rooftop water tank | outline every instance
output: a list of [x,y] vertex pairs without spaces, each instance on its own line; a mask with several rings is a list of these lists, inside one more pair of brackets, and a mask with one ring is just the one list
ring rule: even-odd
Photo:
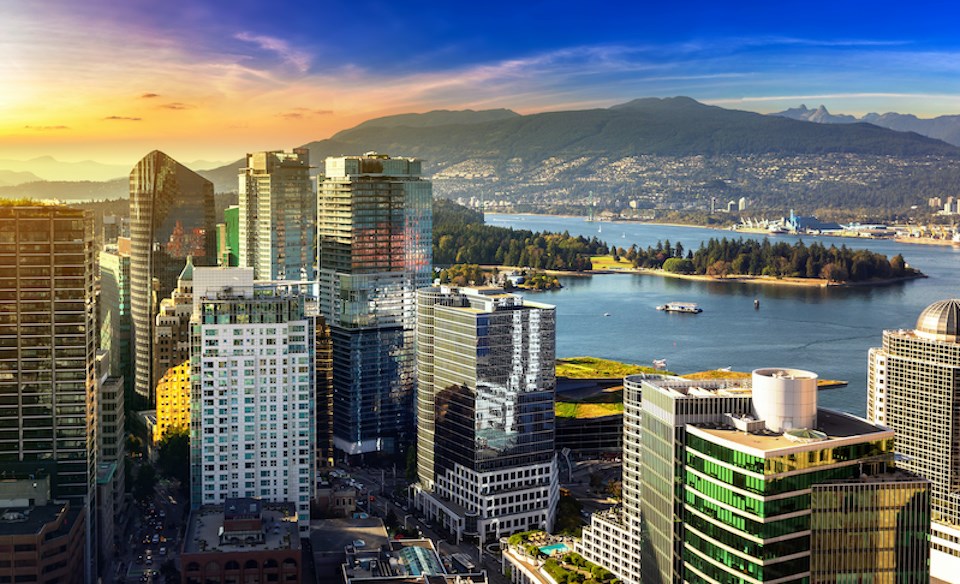
[[765,368],[752,371],[752,402],[755,417],[764,421],[766,429],[779,433],[796,428],[815,429],[817,420],[817,374],[805,370],[778,368]]

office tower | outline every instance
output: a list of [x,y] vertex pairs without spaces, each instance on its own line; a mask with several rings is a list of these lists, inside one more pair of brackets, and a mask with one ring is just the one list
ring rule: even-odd
[[112,376],[122,378],[128,396],[133,390],[133,363],[130,274],[130,239],[126,237],[119,237],[112,243],[105,245],[99,256],[100,284],[99,311],[100,347],[110,353],[109,362]]
[[931,549],[931,575],[952,582],[960,572],[960,300],[953,299],[933,303],[922,312],[914,330],[884,330],[881,347],[871,349],[868,358],[868,393],[867,416],[871,421],[892,428],[897,434],[898,466],[930,479],[932,504]]
[[126,217],[119,217],[115,215],[104,215],[102,221],[102,230],[100,242],[104,246],[115,242],[120,237],[129,237],[129,219]]
[[190,424],[192,506],[223,504],[227,498],[247,497],[295,504],[301,529],[308,529],[316,463],[315,373],[315,319],[306,314],[304,296],[279,290],[273,285],[254,285],[252,268],[197,268],[194,272],[194,308],[192,320],[191,377],[193,381]]
[[136,394],[152,406],[157,378],[153,371],[153,327],[160,299],[169,297],[189,255],[196,265],[212,265],[216,264],[214,231],[215,227],[213,184],[161,152],[153,151],[136,164],[130,174],[131,290],[131,311],[133,323],[134,357],[134,386]]
[[224,210],[224,223],[217,223],[217,255],[218,261],[217,265],[225,267],[239,267],[239,206],[233,205]]
[[97,470],[98,536],[99,566],[105,571],[112,565],[120,542],[121,529],[123,525],[125,488],[125,437],[124,393],[123,378],[111,375],[110,353],[100,350],[96,356],[97,402],[98,407],[97,452]]
[[[59,206],[0,202],[0,379],[0,470],[28,475],[44,472],[52,477],[52,499],[68,500],[77,508],[96,509],[97,394],[94,376],[94,259],[92,219],[85,211]],[[86,523],[86,561],[91,576],[95,571],[95,513],[89,513]]]
[[465,288],[433,287],[418,291],[417,358],[418,386],[417,409],[418,484],[416,488],[416,506],[459,539],[465,535],[487,538],[532,529],[552,529],[559,496],[557,466],[554,450],[555,359],[555,312],[552,306],[530,302],[497,288]]
[[362,156],[327,158],[318,196],[319,309],[330,325],[334,352],[334,437],[336,449],[350,455],[378,452],[394,454],[413,441],[414,354],[413,350],[417,289],[430,284],[432,264],[432,183],[422,178],[420,160],[393,157],[372,153]]
[[297,148],[293,152],[271,151],[247,154],[247,166],[239,171],[239,261],[241,266],[253,267],[255,278],[259,280],[314,280],[316,276],[316,223],[317,217],[316,192],[309,174],[309,149]]
[[[641,429],[638,436],[625,434],[624,456],[639,464],[639,518],[635,502],[627,504],[628,484],[631,498],[638,494],[625,475],[624,504],[619,517],[639,529],[639,563],[620,575],[625,583],[710,582],[928,582],[927,526],[929,522],[929,484],[924,478],[896,469],[893,459],[894,431],[845,413],[817,408],[816,374],[793,369],[758,369],[749,380],[681,380],[676,378],[632,376],[627,381],[640,384]],[[613,518],[595,515],[580,547],[586,558],[614,569],[625,542],[603,526]],[[625,399],[637,397],[634,392],[626,392]]]

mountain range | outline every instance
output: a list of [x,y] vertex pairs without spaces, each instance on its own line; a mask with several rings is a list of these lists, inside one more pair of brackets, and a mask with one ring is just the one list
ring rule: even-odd
[[919,118],[915,115],[890,112],[881,114],[875,113],[869,113],[859,118],[855,116],[846,114],[831,114],[825,106],[821,105],[815,109],[811,109],[802,104],[796,108],[791,108],[771,115],[804,121],[828,124],[869,123],[881,127],[901,132],[914,132],[921,135],[938,139],[956,146],[960,146],[960,115],[945,115],[933,118]]
[[[506,109],[479,111],[438,111],[381,117],[308,144],[314,166],[321,166],[326,157],[375,151],[424,159],[426,173],[432,175],[438,196],[489,196],[528,204],[596,195],[613,201],[633,198],[649,200],[651,205],[700,206],[712,196],[752,198],[778,204],[814,193],[827,206],[868,205],[875,194],[889,205],[901,205],[912,199],[911,185],[923,179],[923,192],[941,193],[944,185],[955,185],[954,166],[960,169],[960,147],[916,133],[895,131],[853,119],[843,123],[813,123],[793,118],[800,113],[772,116],[705,105],[687,97],[638,99],[608,108],[521,115]],[[42,182],[0,188],[0,196],[43,196],[63,198],[72,186]],[[199,173],[214,182],[217,192],[235,191],[243,160]],[[77,186],[76,196],[127,196],[123,180]],[[931,168],[930,159],[951,161]],[[806,108],[788,111],[810,113]]]

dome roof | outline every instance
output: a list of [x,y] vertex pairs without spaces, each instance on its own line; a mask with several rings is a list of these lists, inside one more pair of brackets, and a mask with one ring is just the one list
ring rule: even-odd
[[933,340],[956,342],[960,342],[960,299],[950,299],[933,303],[922,312],[917,321],[916,332],[918,336]]

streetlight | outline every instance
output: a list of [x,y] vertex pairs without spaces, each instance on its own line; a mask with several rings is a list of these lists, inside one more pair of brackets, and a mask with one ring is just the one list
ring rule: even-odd
[[409,530],[408,525],[408,519],[413,516],[410,514],[405,514],[403,520],[404,528],[405,532]]

